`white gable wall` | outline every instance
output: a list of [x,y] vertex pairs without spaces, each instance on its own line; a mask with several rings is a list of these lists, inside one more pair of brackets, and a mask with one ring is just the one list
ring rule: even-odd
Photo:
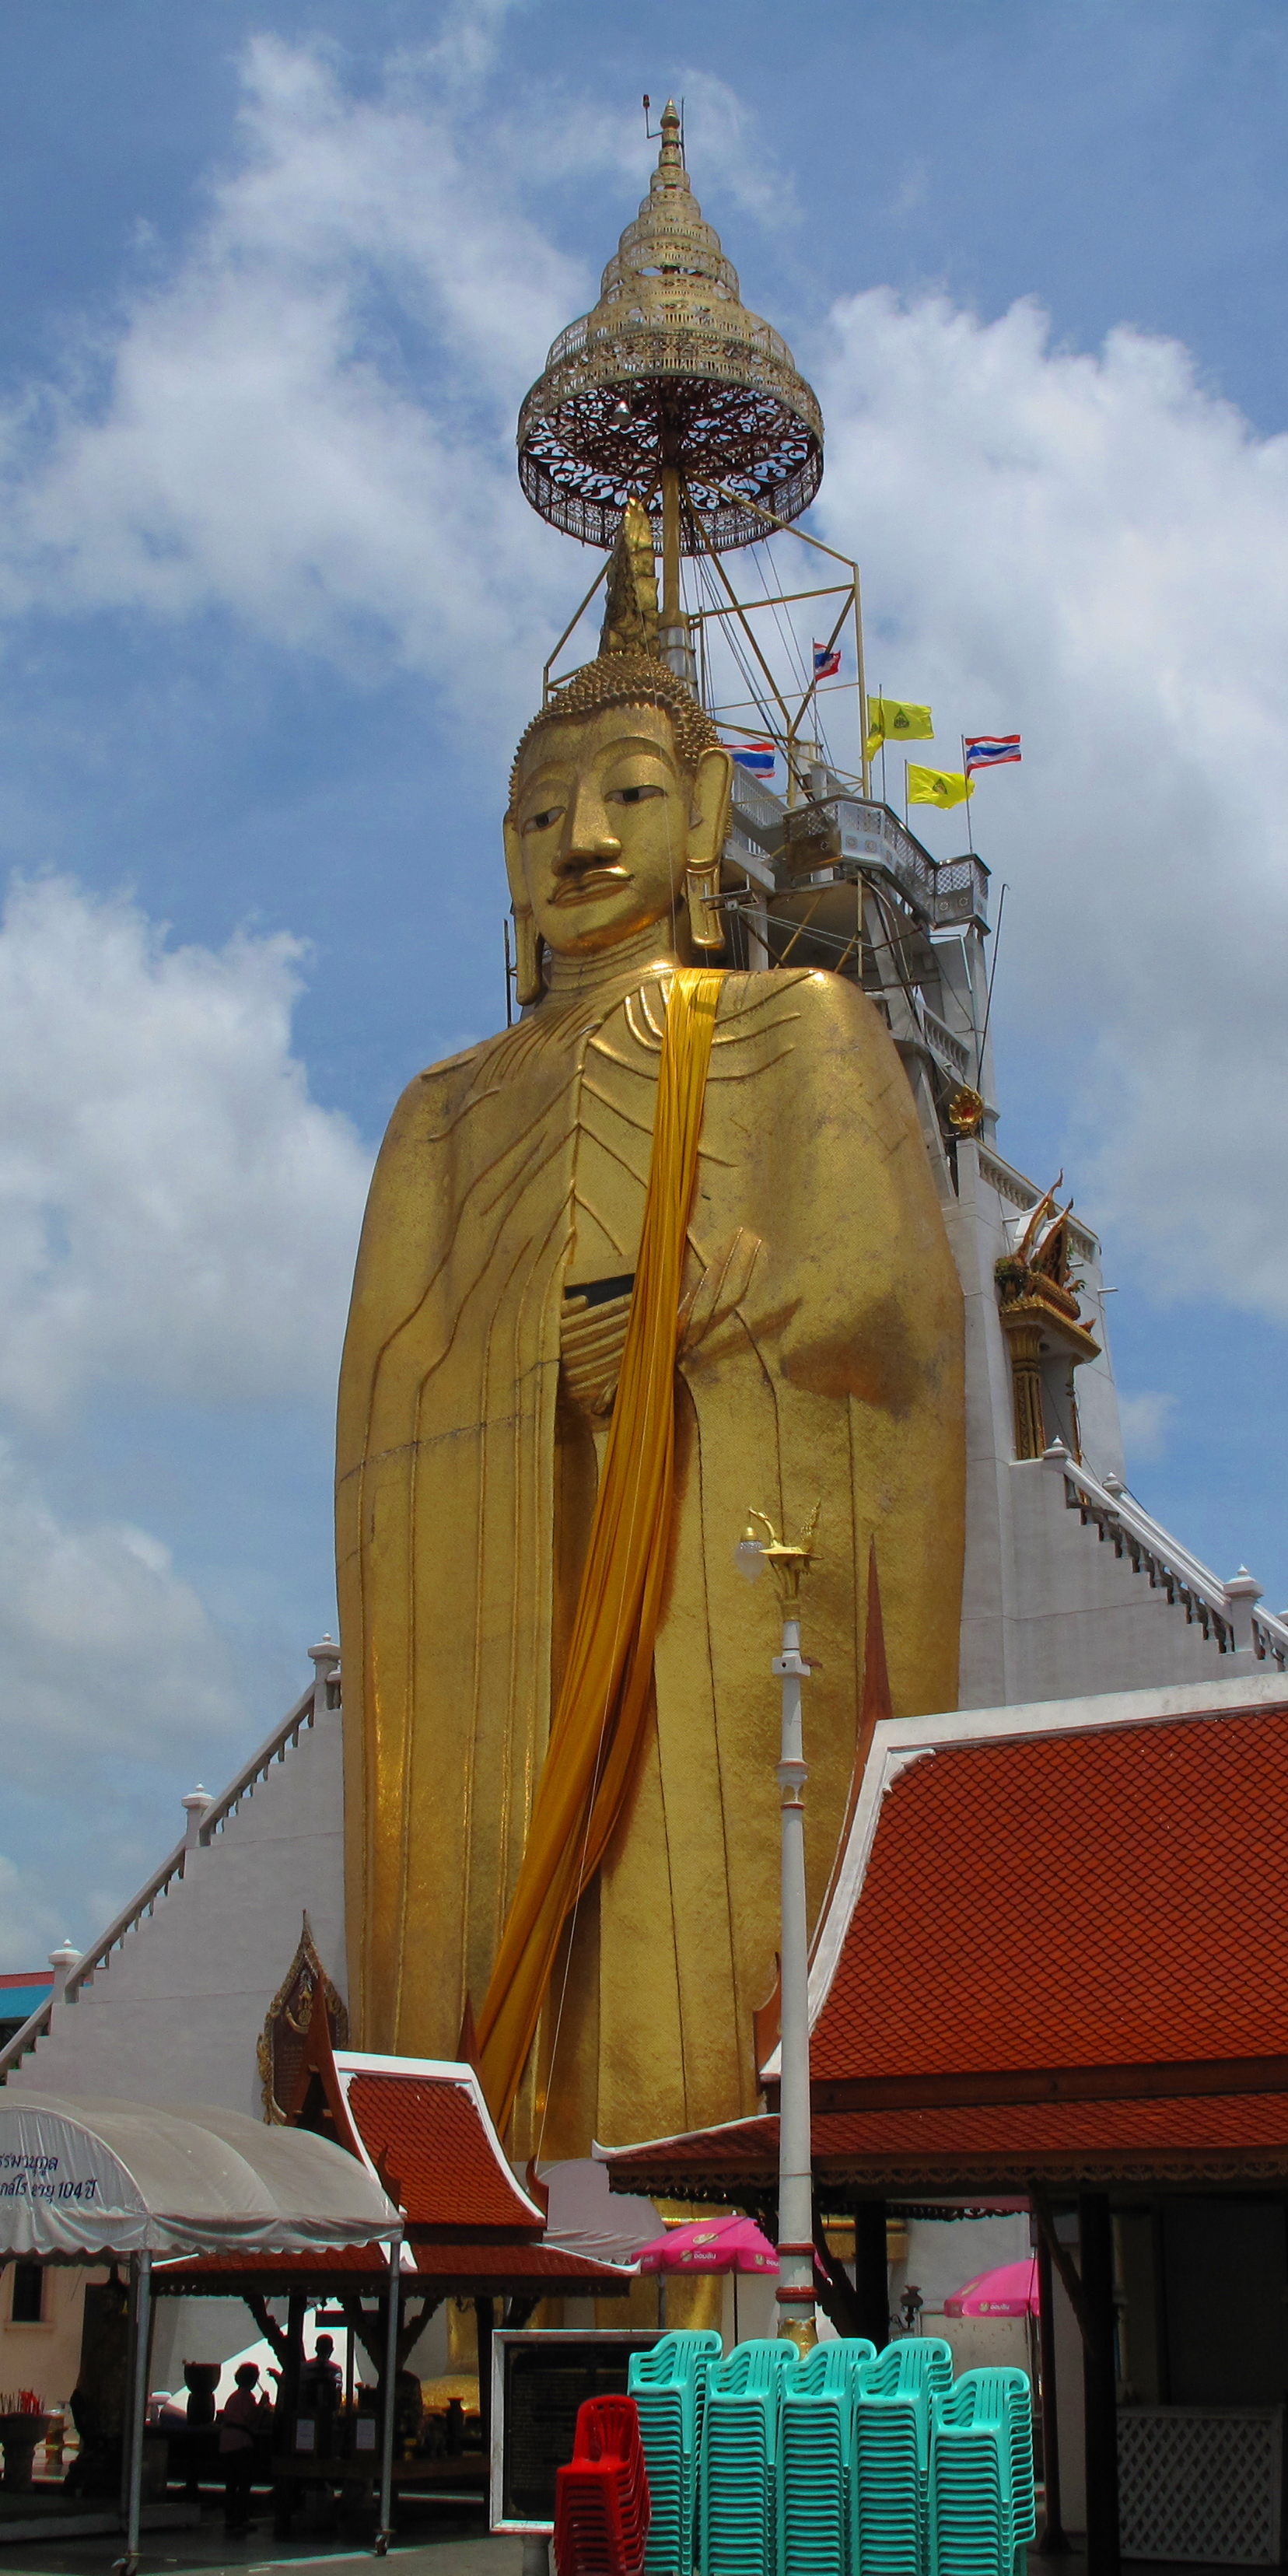
[[345,1989],[341,1711],[324,1709],[244,1797],[211,1842],[187,1851],[184,1871],[73,2000],[55,2004],[51,2029],[8,2075],[8,2086],[81,2097],[99,2095],[175,2105],[212,2103],[262,2117],[255,2047],[274,1995],[290,1968],[307,1910],[319,1956],[342,1993]]

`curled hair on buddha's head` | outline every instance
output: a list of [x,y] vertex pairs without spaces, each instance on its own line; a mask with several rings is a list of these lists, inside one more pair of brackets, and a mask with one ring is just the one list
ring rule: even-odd
[[531,720],[518,745],[510,779],[510,802],[515,802],[520,765],[530,744],[542,730],[565,719],[582,719],[611,708],[656,707],[669,717],[679,765],[687,777],[694,778],[704,753],[721,745],[718,730],[683,679],[652,654],[644,650],[604,651],[553,693],[545,707]]

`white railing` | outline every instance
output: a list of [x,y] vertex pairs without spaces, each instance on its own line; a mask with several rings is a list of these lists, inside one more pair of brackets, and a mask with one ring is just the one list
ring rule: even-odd
[[49,2030],[54,2010],[61,2002],[72,2003],[129,1935],[153,1914],[158,1903],[184,1877],[188,1855],[195,1849],[209,1846],[258,1786],[324,1712],[340,1708],[339,1650],[329,1638],[309,1651],[315,1668],[313,1681],[221,1795],[208,1801],[185,1799],[190,1814],[186,1834],[99,1938],[73,1965],[55,1969],[54,1991],[0,2051],[0,2083]]
[[1059,1440],[1046,1450],[1044,1463],[1063,1476],[1067,1508],[1078,1510],[1084,1525],[1095,1524],[1100,1540],[1109,1543],[1173,1603],[1183,1608],[1188,1623],[1196,1623],[1222,1653],[1252,1652],[1258,1660],[1288,1668],[1288,1621],[1258,1608],[1261,1587],[1243,1568],[1227,1584],[1170,1535],[1113,1477],[1101,1482],[1075,1460]]
[[966,1043],[946,1026],[944,1022],[923,1004],[921,1016],[928,1040],[933,1050],[946,1061],[949,1068],[966,1081],[974,1070],[974,1058]]

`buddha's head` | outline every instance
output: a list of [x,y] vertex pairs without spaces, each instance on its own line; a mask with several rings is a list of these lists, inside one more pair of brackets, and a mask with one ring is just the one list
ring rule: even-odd
[[715,901],[729,813],[732,760],[689,687],[648,648],[646,620],[624,634],[621,581],[611,593],[604,651],[556,692],[525,732],[516,755],[505,827],[507,866],[519,940],[519,998],[534,1001],[542,991],[542,949],[568,959],[592,959],[651,927],[666,925],[666,946],[678,954],[719,949],[723,943]]

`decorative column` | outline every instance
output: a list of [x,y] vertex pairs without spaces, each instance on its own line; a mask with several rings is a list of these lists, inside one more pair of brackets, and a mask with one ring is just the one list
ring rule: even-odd
[[1253,1612],[1262,1595],[1262,1588],[1245,1566],[1241,1566],[1235,1576],[1227,1581],[1224,1587],[1229,1614],[1233,1651],[1246,1656],[1250,1664],[1254,1659],[1255,1643]]
[[315,1668],[315,1695],[314,1710],[315,1720],[326,1710],[338,1709],[340,1705],[340,1655],[338,1646],[328,1633],[321,1642],[307,1650]]
[[1103,2192],[1085,2192],[1079,2198],[1079,2250],[1083,2303],[1087,2576],[1120,2576],[1116,2368],[1112,2222],[1108,2195]]
[[1016,1457],[1022,1459],[1041,1459],[1046,1447],[1040,1365],[1043,1337],[1041,1326],[1011,1324],[1007,1330],[1012,1364]]
[[48,1955],[50,1966],[53,1972],[51,2003],[57,2003],[64,2000],[66,1987],[70,1973],[77,1964],[82,1953],[66,1938],[61,1945]]
[[817,1507],[799,1544],[779,1541],[771,1523],[759,1512],[752,1515],[769,1534],[763,1541],[750,1528],[738,1548],[739,1563],[752,1580],[767,1563],[774,1574],[782,1615],[781,1651],[770,1667],[781,1683],[781,1742],[777,1775],[781,1796],[781,1957],[778,2242],[779,2270],[777,2294],[780,2333],[806,2352],[816,2343],[808,1999],[808,1932],[804,1848],[804,1789],[808,1771],[803,1755],[801,1686],[810,1669],[800,1650],[800,1585],[810,1559]]
[[869,2338],[880,2353],[890,2340],[889,2277],[886,2204],[884,2199],[859,2202],[855,2208],[855,2288],[858,2311],[858,2333]]
[[184,1845],[187,1852],[199,1847],[201,1824],[212,1802],[211,1794],[199,1784],[192,1792],[186,1794],[181,1802],[185,1817]]
[[1038,2229],[1035,2246],[1039,2295],[1040,2394],[1045,2507],[1044,2527],[1036,2545],[1036,2555],[1068,2555],[1070,2545],[1063,2528],[1062,2517],[1053,2272],[1049,2245],[1045,2234]]

